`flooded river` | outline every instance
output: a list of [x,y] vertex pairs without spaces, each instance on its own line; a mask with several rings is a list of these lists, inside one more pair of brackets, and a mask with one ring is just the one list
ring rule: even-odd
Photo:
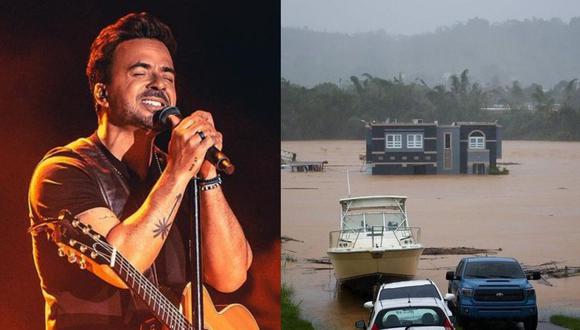
[[[282,222],[282,234],[302,241],[283,243],[283,253],[289,261],[283,261],[282,270],[283,281],[292,285],[304,316],[321,329],[353,329],[354,321],[368,318],[368,312],[361,307],[366,299],[338,289],[330,266],[306,262],[306,258],[325,258],[328,245],[328,232],[339,229],[339,199],[347,196],[346,171],[350,172],[351,195],[406,195],[410,225],[422,227],[421,240],[425,247],[453,247],[462,246],[489,249],[501,249],[498,255],[515,257],[522,263],[532,266],[550,262],[571,266],[580,266],[580,142],[566,142],[503,141],[503,163],[518,163],[507,166],[511,174],[502,176],[433,175],[429,176],[374,176],[362,171],[359,156],[365,149],[364,141],[288,141],[281,144],[282,149],[297,153],[298,160],[329,161],[324,172],[295,173],[285,170],[281,170]],[[580,315],[580,276],[564,279],[549,278],[548,282],[534,281],[539,302],[540,320],[545,320],[555,312]],[[420,261],[417,278],[431,278],[444,293],[447,289],[445,272],[454,268],[461,256],[423,256]]]

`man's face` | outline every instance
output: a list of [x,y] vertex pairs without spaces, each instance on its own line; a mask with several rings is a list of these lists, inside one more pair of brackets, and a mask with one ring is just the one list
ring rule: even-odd
[[167,106],[176,104],[175,79],[175,73],[171,56],[167,48],[161,41],[154,39],[132,39],[119,44],[114,52],[111,70],[111,80],[107,87],[109,108],[109,121],[116,126],[131,126],[135,128],[153,129],[153,113]]

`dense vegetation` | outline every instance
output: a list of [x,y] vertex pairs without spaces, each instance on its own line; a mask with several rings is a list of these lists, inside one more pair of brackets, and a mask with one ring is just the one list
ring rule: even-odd
[[484,86],[509,84],[517,79],[524,85],[539,83],[545,86],[552,86],[562,79],[571,80],[580,74],[580,44],[577,40],[580,33],[580,16],[565,22],[556,18],[551,20],[531,19],[492,24],[483,19],[477,18],[429,33],[409,36],[395,36],[383,31],[353,34],[312,31],[308,29],[282,28],[281,39],[281,64],[282,76],[295,83],[311,87],[322,82],[339,82],[350,76],[367,72],[379,77],[403,76],[406,81],[424,81],[430,85],[445,83],[450,74],[469,68],[473,79]]
[[552,315],[550,318],[550,322],[559,326],[563,327],[567,329],[578,330],[580,330],[580,318],[561,315]]
[[286,330],[313,330],[314,328],[312,324],[308,321],[301,319],[300,314],[300,310],[299,305],[292,301],[293,293],[292,289],[287,285],[283,283],[281,290],[281,312],[282,320],[281,318],[282,329]]
[[[562,81],[549,90],[545,90],[541,85],[533,84],[523,87],[517,80],[508,86],[502,86],[483,88],[478,84],[471,81],[468,70],[451,75],[447,83],[431,87],[423,81],[406,83],[401,76],[390,79],[384,79],[365,74],[360,77],[352,76],[349,83],[336,84],[332,83],[323,83],[309,88],[292,83],[285,79],[281,79],[281,135],[283,140],[316,139],[353,139],[364,138],[364,122],[383,121],[387,120],[405,122],[418,118],[428,122],[437,120],[441,125],[461,121],[496,121],[503,126],[504,139],[580,140],[580,88],[577,79]],[[481,110],[499,103],[512,110],[503,111]]]

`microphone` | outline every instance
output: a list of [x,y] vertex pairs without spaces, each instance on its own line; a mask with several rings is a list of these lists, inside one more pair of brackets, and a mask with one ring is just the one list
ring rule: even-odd
[[[235,167],[227,155],[214,146],[211,146],[206,152],[205,159],[215,166],[220,171],[230,176],[234,171]],[[157,111],[153,115],[153,123],[156,129],[161,132],[165,130],[173,128],[169,120],[169,116],[173,115],[177,117],[181,120],[183,116],[177,107],[169,106]]]

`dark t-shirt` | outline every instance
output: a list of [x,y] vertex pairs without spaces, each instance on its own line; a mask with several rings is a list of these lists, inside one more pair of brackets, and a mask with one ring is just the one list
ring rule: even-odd
[[[85,330],[92,329],[129,329],[138,324],[145,315],[145,306],[131,297],[128,290],[122,290],[108,284],[90,272],[79,269],[77,265],[68,263],[65,258],[58,258],[56,245],[48,241],[44,235],[33,237],[33,247],[37,269],[46,303],[47,328],[59,329],[81,327]],[[94,168],[75,152],[66,148],[52,153],[40,162],[35,171],[31,182],[29,194],[30,214],[32,221],[36,223],[47,217],[55,217],[63,209],[67,209],[74,215],[96,207],[110,208],[101,192]],[[159,284],[172,290],[163,290],[174,294],[173,300],[178,297],[186,282],[185,244],[181,233],[187,226],[187,213],[184,209],[185,201],[181,206],[169,235],[155,263],[155,271]],[[123,163],[117,159],[102,145],[94,133],[88,139],[97,146],[114,168],[110,175],[118,175],[129,189],[129,195],[121,213],[116,215],[122,221],[132,214],[142,205],[158,178],[163,167],[165,158],[161,151],[156,150],[159,161],[153,159],[146,178],[142,180]],[[151,270],[148,275],[152,278]]]

